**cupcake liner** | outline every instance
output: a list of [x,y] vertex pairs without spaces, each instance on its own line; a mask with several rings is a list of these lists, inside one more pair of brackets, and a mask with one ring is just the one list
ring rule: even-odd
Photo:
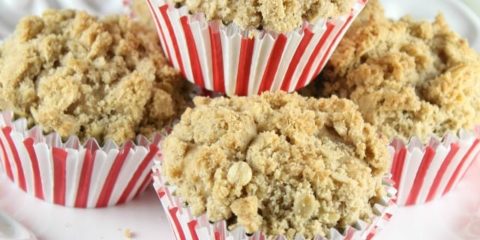
[[137,137],[137,145],[130,141],[120,147],[110,141],[102,147],[93,139],[88,140],[82,145],[77,136],[72,136],[64,144],[57,132],[45,136],[38,125],[28,130],[26,118],[13,121],[13,112],[5,111],[0,113],[0,164],[9,179],[25,192],[47,202],[70,207],[81,208],[96,208],[116,205],[129,201],[146,189],[151,183],[151,168],[154,160],[159,157],[158,143],[161,135],[156,135],[151,143],[143,136]]
[[395,187],[398,191],[397,204],[401,206],[409,206],[427,203],[440,198],[453,190],[464,175],[467,170],[478,157],[480,150],[480,126],[473,131],[460,130],[458,135],[450,134],[446,135],[441,141],[433,136],[428,144],[423,144],[418,138],[414,138],[407,144],[398,139],[393,140],[389,147],[390,152],[393,157],[393,161],[391,171]]
[[[183,202],[180,197],[174,196],[175,187],[167,184],[161,175],[161,163],[159,162],[153,168],[154,187],[166,214],[173,232],[177,240],[213,239],[218,240],[222,239],[227,240],[252,240],[275,239],[279,240],[287,238],[282,236],[268,237],[259,232],[247,237],[244,228],[237,228],[231,231],[227,229],[226,221],[222,221],[214,223],[210,223],[205,214],[195,218],[187,206],[185,208]],[[328,239],[337,240],[371,239],[388,223],[395,209],[394,197],[397,191],[391,185],[391,181],[388,176],[384,181],[384,184],[387,195],[384,199],[375,204],[374,209],[375,216],[372,219],[370,224],[360,221],[348,227],[343,231],[331,228]],[[303,240],[303,237],[297,235],[296,240]],[[314,239],[319,240],[326,238],[318,236]]]
[[264,91],[282,90],[291,92],[307,85],[323,68],[352,22],[366,4],[367,0],[357,0],[354,5],[350,14],[336,18],[319,20],[314,24],[305,22],[302,26],[291,32],[283,34],[277,34],[265,31],[243,31],[234,24],[224,25],[219,21],[206,21],[204,14],[191,15],[186,7],[176,8],[168,4],[166,0],[147,0],[156,24],[161,44],[163,49],[173,66],[183,74],[185,78],[203,88],[232,95],[255,95]]

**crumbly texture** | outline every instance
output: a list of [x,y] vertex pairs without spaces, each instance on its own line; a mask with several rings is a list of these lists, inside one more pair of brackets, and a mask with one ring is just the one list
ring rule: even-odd
[[143,24],[152,28],[155,28],[155,24],[147,2],[146,0],[130,0],[130,7],[133,14],[133,17],[139,20]]
[[388,19],[382,14],[366,14],[370,20],[353,26],[342,41],[328,64],[316,86],[312,86],[320,97],[325,97],[333,94],[351,99],[358,104],[365,120],[374,125],[390,139],[396,137],[407,141],[415,135],[425,142],[433,135],[442,137],[448,132],[456,132],[462,128],[470,129],[480,122],[480,59],[478,53],[469,47],[467,41],[461,38],[448,27],[443,17],[439,15],[434,22],[421,21],[417,22],[407,16],[397,21]]
[[63,137],[77,135],[82,139],[95,138],[99,141],[110,139],[120,144],[128,139],[132,139],[139,133],[147,135],[161,129],[168,124],[185,109],[186,97],[182,93],[185,87],[184,82],[173,68],[168,65],[157,39],[155,32],[123,16],[112,16],[101,19],[91,16],[84,12],[77,12],[69,10],[48,10],[40,17],[34,16],[26,17],[20,21],[13,35],[0,46],[0,110],[13,110],[17,117],[26,117],[31,125],[40,125],[46,133],[55,131]]
[[163,172],[168,182],[177,186],[176,194],[182,197],[196,216],[205,213],[210,221],[226,220],[231,229],[242,225],[250,234],[259,230],[270,236],[284,235],[291,239],[298,233],[309,239],[318,234],[325,237],[331,227],[342,228],[361,219],[367,221],[372,215],[372,205],[383,195],[382,178],[388,168],[388,157],[385,139],[379,139],[374,128],[364,122],[355,104],[350,101],[336,98],[324,99],[305,98],[299,95],[279,92],[250,97],[214,98],[198,98],[194,100],[196,107],[185,112],[171,134],[166,139],[163,146]]
[[351,10],[355,0],[194,0],[168,0],[180,6],[185,5],[191,12],[198,13],[204,13],[209,20],[222,20],[225,24],[234,23],[244,29],[263,29],[275,32],[289,32],[302,25],[303,21],[306,20],[313,23],[320,18],[330,18],[348,14]]

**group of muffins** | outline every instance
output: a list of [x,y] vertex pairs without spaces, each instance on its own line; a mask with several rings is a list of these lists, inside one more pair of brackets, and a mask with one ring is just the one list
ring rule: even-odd
[[[141,0],[129,2],[132,16],[95,17],[75,10],[48,10],[43,15],[23,18],[13,34],[0,45],[0,164],[8,177],[26,192],[48,202],[77,208],[111,206],[131,200],[150,185],[152,168],[154,185],[177,239],[323,239],[371,239],[390,217],[393,205],[413,205],[429,202],[451,191],[480,153],[480,97],[479,88],[480,55],[450,29],[440,14],[434,22],[416,21],[406,17],[396,20],[387,19],[379,1],[333,0],[218,1]],[[196,88],[220,92],[214,94]]]

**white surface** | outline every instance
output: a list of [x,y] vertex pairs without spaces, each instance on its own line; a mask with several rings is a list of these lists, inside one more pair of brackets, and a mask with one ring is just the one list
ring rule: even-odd
[[[42,202],[24,194],[7,181],[4,177],[0,177],[0,211],[4,211],[33,231],[39,239],[57,240],[64,239],[74,240],[93,239],[125,239],[124,234],[125,229],[131,229],[134,239],[157,240],[173,239],[161,207],[153,191],[148,191],[139,198],[125,205],[106,209],[87,210],[66,208],[55,206]],[[389,225],[380,234],[377,239],[391,240],[418,239],[433,240],[480,239],[480,192],[478,185],[480,178],[480,164],[476,164],[464,181],[460,184],[459,188],[440,201],[422,206],[399,209]],[[475,15],[456,0],[383,0],[389,15],[393,17],[398,17],[407,13],[419,19],[432,19],[441,9],[445,14],[447,20],[459,33],[468,38],[470,42],[476,49],[480,49],[479,29],[480,24]],[[9,16],[17,18],[19,14],[12,14],[14,8],[3,8],[7,4],[27,4],[35,1],[34,8],[37,13],[43,3],[58,2],[72,6],[79,4],[80,0],[71,1],[37,0],[1,0],[0,4],[0,37],[3,28],[7,33],[14,22]],[[109,11],[113,12],[121,10],[121,0],[114,0],[102,1],[89,0],[90,4],[81,6],[102,11],[108,8],[99,6],[100,2],[108,7]],[[8,17],[8,24],[1,24]]]

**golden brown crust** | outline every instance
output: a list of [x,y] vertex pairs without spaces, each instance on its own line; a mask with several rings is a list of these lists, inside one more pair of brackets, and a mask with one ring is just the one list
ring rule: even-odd
[[320,18],[326,18],[335,17],[348,14],[354,5],[354,0],[199,0],[195,1],[185,0],[168,0],[171,2],[187,6],[189,10],[195,13],[204,13],[209,20],[212,19],[221,20],[227,24],[232,22],[244,29],[253,29],[262,28],[270,31],[279,32],[289,32],[300,26],[304,20],[313,22]]
[[385,139],[379,139],[374,129],[364,122],[355,105],[349,101],[336,98],[326,99],[307,99],[298,95],[280,93],[266,93],[261,96],[224,98],[195,98],[196,107],[186,111],[163,145],[164,161],[163,173],[169,182],[177,186],[176,193],[186,201],[196,216],[206,212],[209,219],[213,221],[226,220],[233,221],[231,227],[243,226],[247,232],[263,231],[270,235],[284,234],[290,239],[296,234],[302,234],[308,238],[318,234],[325,236],[330,227],[343,227],[360,219],[368,220],[372,213],[372,203],[383,194],[381,180],[388,167],[388,156]]
[[47,132],[56,131],[63,137],[77,135],[83,139],[93,137],[100,141],[111,139],[119,143],[132,139],[139,133],[149,134],[164,127],[185,107],[184,96],[180,95],[184,84],[178,74],[169,66],[161,51],[155,32],[123,16],[114,16],[98,19],[83,12],[48,10],[40,17],[33,16],[22,19],[18,25],[15,33],[0,46],[0,110],[10,109],[14,111],[17,117],[26,117],[31,125],[38,124]]
[[340,44],[324,71],[317,92],[321,91],[323,97],[333,94],[350,99],[357,103],[366,121],[374,125],[389,138],[398,137],[405,140],[415,136],[426,142],[431,135],[442,136],[448,132],[455,132],[462,128],[469,129],[480,122],[480,93],[473,89],[480,89],[480,58],[476,51],[469,47],[467,41],[461,38],[449,28],[441,15],[432,23],[424,21],[418,22],[406,17],[397,21],[389,20],[383,15],[370,15],[369,20],[359,24],[354,24]]

